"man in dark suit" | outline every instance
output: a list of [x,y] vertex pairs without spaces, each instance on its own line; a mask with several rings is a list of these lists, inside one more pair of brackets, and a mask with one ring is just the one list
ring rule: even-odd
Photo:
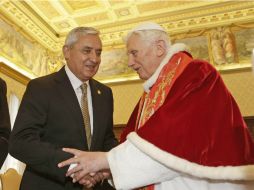
[[[10,140],[10,155],[27,164],[22,180],[20,190],[81,190],[83,187],[77,183],[72,183],[72,179],[65,176],[68,167],[61,169],[57,168],[57,163],[73,156],[62,151],[62,147],[74,147],[81,150],[102,151],[107,151],[118,144],[113,132],[113,98],[111,89],[100,83],[92,78],[98,70],[101,59],[102,44],[99,36],[99,32],[93,28],[87,27],[79,27],[72,30],[67,36],[63,49],[63,53],[67,64],[59,72],[51,74],[47,76],[31,80],[23,97]],[[88,118],[90,124],[91,136],[91,144],[87,137],[88,133],[85,128],[86,124],[86,120],[81,109],[83,93],[81,87],[85,82],[87,86]],[[101,184],[94,187],[94,190],[101,189],[105,190],[111,188]]]
[[11,127],[10,123],[10,119],[7,101],[6,95],[7,91],[7,89],[5,81],[0,78],[0,168],[1,168],[5,160],[8,153],[8,141],[10,133]]

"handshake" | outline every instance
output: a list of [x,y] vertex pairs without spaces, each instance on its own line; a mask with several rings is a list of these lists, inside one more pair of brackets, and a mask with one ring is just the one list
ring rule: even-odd
[[109,169],[109,165],[107,159],[106,152],[87,152],[69,148],[63,148],[63,151],[70,153],[74,155],[75,156],[58,164],[59,169],[60,168],[70,165],[70,166],[66,174],[67,177],[72,177],[73,179],[73,183],[77,182],[87,188],[92,188],[95,184],[111,177],[111,174]]

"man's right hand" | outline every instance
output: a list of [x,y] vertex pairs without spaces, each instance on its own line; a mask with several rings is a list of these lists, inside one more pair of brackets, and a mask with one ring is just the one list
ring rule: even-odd
[[87,188],[91,188],[96,184],[100,182],[101,182],[102,184],[105,179],[109,179],[111,176],[111,174],[109,170],[103,170],[105,171],[101,171],[96,173],[91,173],[88,175],[82,178],[78,181],[78,183],[86,187]]

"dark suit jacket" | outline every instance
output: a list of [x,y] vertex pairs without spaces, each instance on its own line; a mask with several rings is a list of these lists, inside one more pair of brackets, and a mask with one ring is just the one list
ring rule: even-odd
[[5,81],[3,81],[0,77],[0,169],[4,162],[8,152],[8,141],[10,133],[11,127],[10,123],[10,119],[7,101],[6,95],[7,89]]
[[[10,140],[10,154],[19,160],[27,164],[21,183],[21,190],[75,190],[82,189],[80,185],[72,183],[70,178],[64,177],[68,167],[60,169],[57,166],[58,163],[73,156],[60,150],[64,147],[71,147],[82,150],[88,150],[85,131],[82,114],[78,100],[67,75],[63,67],[59,72],[43,77],[35,79],[29,82],[25,93],[21,103]],[[113,133],[113,99],[111,89],[91,78],[90,82],[93,110],[93,134],[91,146],[91,151],[107,151],[118,144]]]

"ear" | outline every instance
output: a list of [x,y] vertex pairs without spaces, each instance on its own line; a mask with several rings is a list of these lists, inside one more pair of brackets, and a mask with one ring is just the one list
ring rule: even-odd
[[166,53],[166,46],[164,41],[163,40],[159,40],[156,42],[157,52],[157,56],[160,57],[165,55]]
[[68,60],[69,58],[69,53],[70,49],[69,46],[64,45],[62,49],[65,60]]

